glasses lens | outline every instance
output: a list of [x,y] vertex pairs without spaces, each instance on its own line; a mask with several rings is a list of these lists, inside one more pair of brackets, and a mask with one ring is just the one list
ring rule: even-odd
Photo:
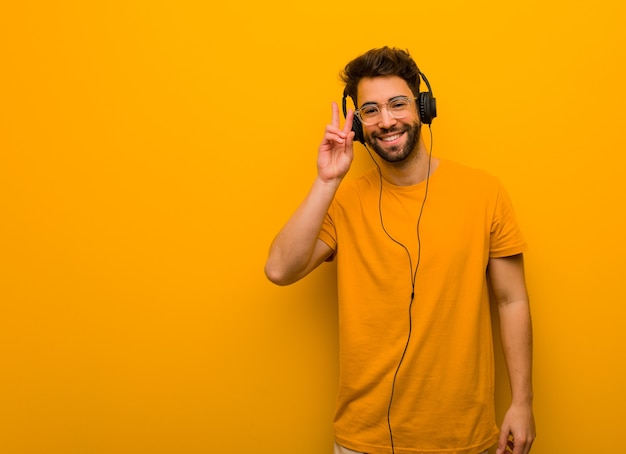
[[380,110],[377,105],[367,105],[359,109],[357,113],[360,119],[366,124],[372,124],[376,122],[379,118]]
[[397,117],[397,114],[406,114],[409,108],[410,102],[408,98],[402,98],[391,101],[388,105],[388,109],[393,115]]
[[[395,118],[401,118],[407,115],[410,105],[411,99],[409,98],[402,97],[393,100],[386,104],[389,115]],[[362,107],[355,112],[363,123],[369,125],[377,123],[380,119],[381,109],[378,105],[373,104]]]

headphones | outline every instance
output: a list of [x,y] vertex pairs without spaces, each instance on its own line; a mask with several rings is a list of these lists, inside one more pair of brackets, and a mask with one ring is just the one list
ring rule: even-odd
[[[436,104],[436,100],[433,95],[431,87],[425,75],[418,69],[418,74],[423,80],[428,88],[428,92],[420,92],[417,100],[417,104],[420,120],[424,124],[430,125],[432,121],[437,115]],[[365,140],[363,130],[363,126],[359,118],[355,115],[353,119],[352,130],[356,133],[353,139],[365,145]],[[346,89],[344,89],[342,101],[342,106],[344,117],[347,117],[347,99],[348,95]]]

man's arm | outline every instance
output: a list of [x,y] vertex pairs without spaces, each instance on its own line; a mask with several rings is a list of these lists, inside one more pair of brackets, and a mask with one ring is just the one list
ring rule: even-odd
[[514,454],[528,454],[536,435],[532,403],[533,398],[532,381],[532,327],[528,295],[525,282],[523,256],[520,254],[509,257],[490,259],[488,269],[490,281],[497,305],[500,322],[503,350],[507,366],[512,396],[511,406],[504,417],[496,454],[504,454],[507,444]]
[[290,285],[305,276],[330,256],[332,252],[329,246],[318,238],[327,211],[334,197],[335,192],[338,185],[328,184],[316,179],[308,195],[278,234],[272,243],[265,267],[265,273],[268,279],[277,285]]
[[317,162],[318,174],[308,195],[278,234],[271,245],[265,268],[265,273],[269,280],[279,285],[287,285],[295,282],[305,276],[333,253],[329,246],[318,238],[325,216],[339,186],[349,169],[353,159],[353,138],[354,134],[351,130],[354,111],[348,111],[344,127],[340,129],[339,109],[336,103],[332,103],[332,121],[326,128],[324,136],[319,148]]

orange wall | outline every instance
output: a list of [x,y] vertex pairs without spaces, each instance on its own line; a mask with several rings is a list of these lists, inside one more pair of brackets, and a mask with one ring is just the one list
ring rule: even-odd
[[[339,71],[349,59],[370,48],[388,44],[410,49],[432,84],[441,114],[433,126],[435,154],[487,169],[501,177],[510,192],[531,248],[526,258],[536,334],[535,386],[538,433],[534,453],[613,451],[621,429],[626,398],[624,268],[625,195],[624,82],[624,1],[427,2],[383,5],[365,0],[356,6],[322,0],[305,7],[297,2],[256,2],[152,1],[40,2],[25,0],[3,6],[0,15],[0,436],[0,453],[29,454],[287,453],[292,444],[299,454],[329,453],[336,374],[336,312],[332,263],[289,288],[273,287],[261,273],[269,241],[306,192],[315,173],[315,153],[333,101],[340,101]],[[363,153],[358,153],[355,174],[370,165]],[[507,395],[502,371],[498,396]]]

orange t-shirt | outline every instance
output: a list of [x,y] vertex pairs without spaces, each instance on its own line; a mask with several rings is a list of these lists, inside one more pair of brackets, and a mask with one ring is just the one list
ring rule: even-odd
[[413,276],[418,259],[418,218],[427,182],[401,188],[384,181],[379,212],[380,178],[375,168],[356,179],[342,184],[329,211],[319,237],[335,251],[338,277],[340,338],[340,378],[334,425],[337,443],[350,449],[373,454],[391,453],[390,433],[387,422],[393,379],[410,332],[410,341],[396,380],[390,415],[395,454],[437,453],[468,454],[485,450],[497,441],[494,404],[494,362],[486,268],[490,257],[504,257],[522,253],[525,248],[509,199],[498,180],[486,173],[442,159],[430,178],[427,197],[419,228],[419,264],[415,281],[415,297],[409,318]]

